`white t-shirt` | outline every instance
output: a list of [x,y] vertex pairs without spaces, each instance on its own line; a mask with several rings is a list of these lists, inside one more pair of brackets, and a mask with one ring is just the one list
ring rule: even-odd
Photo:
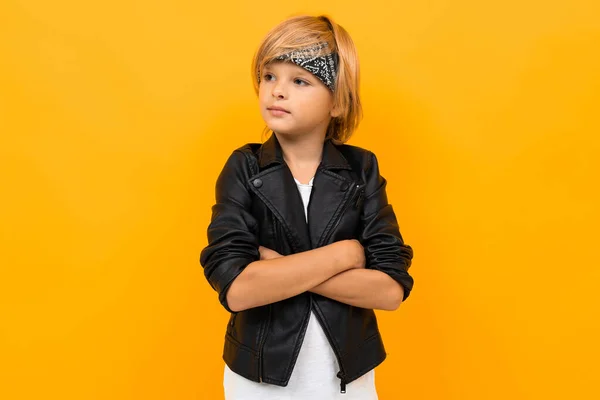
[[[338,362],[323,330],[315,316],[312,310],[311,311],[306,333],[293,370],[288,385],[284,387],[250,380],[235,373],[226,364],[224,371],[224,391],[226,400],[300,400],[304,399],[317,400],[330,400],[334,399],[353,400],[378,400],[375,383],[375,373],[373,369],[357,379],[347,384],[345,394],[340,393],[340,380],[336,375],[339,370]],[[314,177],[308,184],[301,184],[297,179],[296,182],[304,204],[305,214],[307,219],[307,210]]]

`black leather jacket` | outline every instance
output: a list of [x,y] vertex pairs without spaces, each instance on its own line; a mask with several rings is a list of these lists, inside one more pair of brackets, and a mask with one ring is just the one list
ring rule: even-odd
[[404,301],[408,297],[413,286],[413,279],[408,272],[413,255],[413,249],[403,242],[394,212],[386,194],[386,180],[380,175],[376,157],[372,152],[356,146],[335,144],[329,140],[325,140],[321,163],[315,174],[306,223],[303,203],[292,174],[283,159],[281,146],[273,133],[264,144],[249,143],[233,151],[216,182],[216,203],[212,208],[212,218],[208,230],[208,245],[201,251],[200,260],[206,278],[218,295],[221,305],[232,314],[226,329],[223,359],[233,371],[251,380],[283,386],[287,386],[302,343],[312,308],[325,332],[338,360],[341,391],[345,393],[345,386],[383,362],[386,354],[374,311],[349,305],[311,292],[306,292],[281,301],[237,312],[228,307],[226,293],[231,283],[249,263],[260,259],[259,245],[275,250],[283,256],[316,248],[345,239],[358,239],[365,248],[366,268],[376,269],[388,274],[404,287]]

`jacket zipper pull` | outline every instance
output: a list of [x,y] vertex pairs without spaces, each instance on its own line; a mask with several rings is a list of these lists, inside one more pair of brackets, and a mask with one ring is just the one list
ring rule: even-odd
[[359,209],[362,207],[363,195],[363,190],[360,190],[357,198],[355,204],[355,208]]
[[344,375],[340,370],[337,375],[340,379],[341,380],[340,385],[340,393],[344,394],[345,392],[346,394],[346,384]]

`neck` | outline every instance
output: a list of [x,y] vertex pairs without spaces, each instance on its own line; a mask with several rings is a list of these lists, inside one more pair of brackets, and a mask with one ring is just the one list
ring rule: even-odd
[[283,154],[283,158],[290,168],[295,168],[302,169],[311,168],[315,169],[319,165],[321,161],[324,141],[324,137],[313,135],[305,135],[298,137],[289,137],[285,135],[279,135],[275,133],[281,146]]

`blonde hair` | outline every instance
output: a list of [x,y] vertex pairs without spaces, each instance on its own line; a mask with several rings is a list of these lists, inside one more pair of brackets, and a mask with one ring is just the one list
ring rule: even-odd
[[[316,45],[321,42],[326,41],[331,52],[337,52],[339,57],[338,68],[333,96],[333,105],[342,111],[340,115],[331,119],[326,132],[326,139],[331,138],[334,142],[343,143],[349,139],[357,128],[363,116],[359,93],[360,76],[358,55],[354,44],[350,36],[344,28],[336,23],[327,15],[312,16],[306,15],[296,15],[284,20],[269,31],[263,39],[254,55],[251,66],[253,85],[257,97],[259,92],[259,84],[258,77],[262,75],[264,66],[279,56],[294,50]],[[269,133],[270,129],[266,126],[262,134]]]

